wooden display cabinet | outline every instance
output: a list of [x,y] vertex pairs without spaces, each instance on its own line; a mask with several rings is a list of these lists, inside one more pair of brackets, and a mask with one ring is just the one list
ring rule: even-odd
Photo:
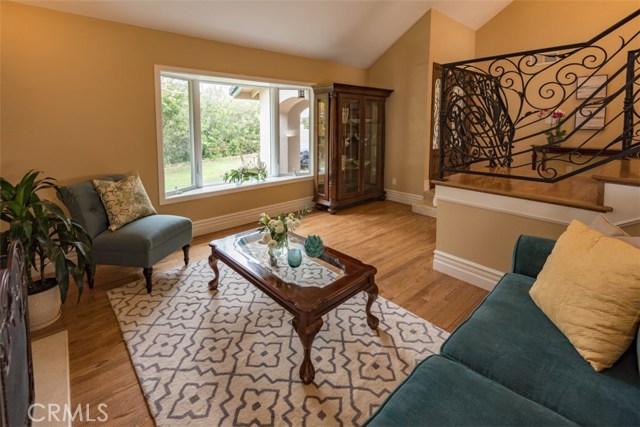
[[314,200],[318,206],[326,208],[331,213],[344,206],[371,199],[385,200],[384,182],[385,102],[392,90],[332,83],[313,87],[315,98],[315,121],[314,144],[316,156],[315,169],[316,187]]

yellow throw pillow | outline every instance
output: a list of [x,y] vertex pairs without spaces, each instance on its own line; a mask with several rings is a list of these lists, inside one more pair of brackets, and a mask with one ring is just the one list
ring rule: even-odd
[[138,175],[138,173],[116,182],[112,181],[94,180],[93,183],[99,195],[107,213],[109,221],[109,230],[114,231],[137,219],[157,213],[150,200]]
[[530,292],[533,301],[565,335],[576,349],[591,365],[598,372],[612,366],[627,349],[635,338],[640,320],[640,249],[612,237],[608,237],[578,221],[574,220],[559,238]]

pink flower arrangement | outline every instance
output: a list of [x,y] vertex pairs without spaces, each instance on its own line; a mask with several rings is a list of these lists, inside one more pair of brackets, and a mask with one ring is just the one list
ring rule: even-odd
[[539,110],[538,115],[540,119],[544,118],[551,117],[551,129],[545,132],[545,134],[549,143],[553,143],[560,142],[566,133],[566,130],[561,130],[559,122],[565,114],[561,109],[556,109],[551,112],[548,108],[544,110]]

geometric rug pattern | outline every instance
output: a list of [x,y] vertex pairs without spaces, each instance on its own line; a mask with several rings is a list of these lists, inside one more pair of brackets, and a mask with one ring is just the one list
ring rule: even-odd
[[205,259],[189,266],[154,274],[153,293],[147,294],[143,279],[108,292],[111,305],[116,315],[134,367],[146,399],[157,426],[327,426],[360,425],[366,421],[421,360],[438,352],[448,333],[381,297],[373,304],[372,313],[380,319],[378,330],[373,332],[367,325],[365,309],[366,295],[358,295],[327,314],[322,328],[314,339],[311,356],[316,372],[314,383],[302,384],[298,372],[302,359],[302,346],[291,324],[291,315],[221,262],[218,292],[209,291],[208,284],[213,274]]

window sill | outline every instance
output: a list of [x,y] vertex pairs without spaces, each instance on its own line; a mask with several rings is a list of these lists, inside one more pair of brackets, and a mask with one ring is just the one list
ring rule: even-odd
[[313,175],[303,175],[294,177],[287,176],[283,177],[268,178],[265,182],[246,182],[241,185],[231,184],[223,184],[195,189],[186,191],[182,193],[169,196],[160,195],[160,205],[165,205],[226,194],[230,194],[284,185],[297,182],[310,181],[314,179]]

